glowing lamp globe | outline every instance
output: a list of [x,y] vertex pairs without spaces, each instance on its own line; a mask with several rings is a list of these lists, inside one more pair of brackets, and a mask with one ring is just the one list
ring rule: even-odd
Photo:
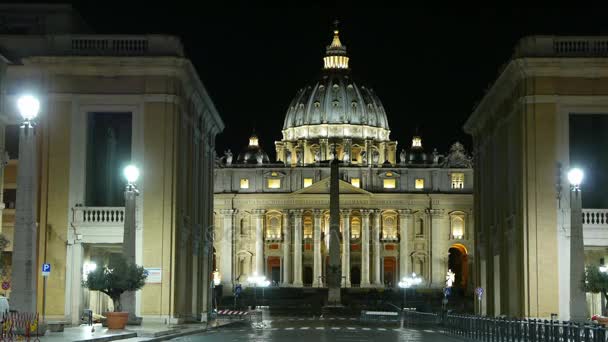
[[123,172],[126,179],[127,179],[128,183],[132,184],[136,182],[138,178],[140,173],[138,168],[136,166],[132,165],[128,165],[124,170]]
[[582,182],[584,175],[583,171],[582,170],[577,168],[573,168],[568,172],[567,177],[570,184],[576,187],[578,187]]
[[19,98],[17,102],[17,106],[20,113],[24,120],[29,121],[33,120],[38,114],[40,108],[40,104],[37,98],[33,96],[29,95],[24,95]]

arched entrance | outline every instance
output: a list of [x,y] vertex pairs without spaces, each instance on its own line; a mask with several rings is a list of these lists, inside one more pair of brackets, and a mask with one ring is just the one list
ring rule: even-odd
[[394,257],[385,257],[384,260],[384,282],[386,286],[390,287],[394,287],[396,283],[395,281],[396,271],[396,258]]
[[460,290],[459,292],[463,292],[467,288],[468,270],[468,256],[467,251],[465,246],[461,244],[454,244],[449,248],[448,267],[455,275],[455,281],[453,287]]
[[355,266],[351,268],[351,285],[354,286],[358,287],[360,286],[361,278],[361,272],[359,266]]
[[281,262],[280,257],[275,256],[271,256],[267,258],[267,275],[270,280],[276,283],[280,283],[280,272]]
[[303,277],[303,281],[304,285],[312,285],[313,283],[313,271],[312,267],[308,266],[304,267]]

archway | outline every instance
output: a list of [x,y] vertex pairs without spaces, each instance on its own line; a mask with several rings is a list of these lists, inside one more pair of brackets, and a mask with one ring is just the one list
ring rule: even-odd
[[390,287],[394,287],[396,283],[395,281],[396,271],[396,258],[394,257],[385,257],[384,260],[384,282],[386,286]]
[[455,275],[455,281],[453,285],[454,288],[459,289],[459,292],[463,292],[467,288],[468,270],[468,254],[465,246],[461,244],[454,244],[449,248],[448,267]]
[[303,279],[303,283],[306,285],[312,285],[313,283],[313,271],[312,267],[308,266],[306,266],[305,268],[304,266]]
[[360,266],[353,266],[351,269],[351,286],[355,286],[358,287],[360,286],[361,278],[361,271],[359,267]]
[[272,282],[278,283],[280,282],[281,270],[281,262],[280,257],[274,256],[269,256],[267,259],[267,273],[268,279],[269,277]]

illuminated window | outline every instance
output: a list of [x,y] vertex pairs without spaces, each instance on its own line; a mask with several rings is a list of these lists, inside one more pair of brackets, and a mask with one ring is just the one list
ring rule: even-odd
[[394,189],[396,186],[396,180],[394,179],[384,179],[383,182],[383,187],[386,189]]
[[267,179],[267,187],[271,189],[277,189],[281,188],[281,179]]
[[281,222],[280,217],[276,216],[273,216],[268,219],[268,223],[266,229],[266,238],[269,239],[280,239],[281,235]]
[[241,178],[240,181],[240,188],[243,189],[248,189],[249,187],[249,179],[245,178]]
[[361,234],[361,221],[359,217],[353,217],[352,221],[351,222],[351,239],[359,239]]
[[415,148],[422,148],[422,141],[420,137],[418,136],[414,136],[412,140],[412,147]]
[[303,182],[303,186],[306,187],[308,187],[312,185],[313,183],[313,179],[311,178],[304,178]]
[[303,224],[303,237],[306,239],[312,239],[313,237],[313,217],[308,215],[304,217]]
[[394,215],[385,215],[382,224],[382,235],[383,239],[396,239],[397,235],[396,220],[396,216]]
[[424,189],[424,179],[416,179],[415,182],[415,188],[418,189]]
[[360,188],[360,178],[351,178],[351,185],[353,185],[355,187]]
[[464,219],[464,215],[460,214],[455,214],[457,215],[451,215],[451,233],[452,239],[463,239],[464,237],[465,228]]
[[387,172],[386,175],[388,177],[392,177],[393,175],[393,173],[391,172]]
[[464,173],[452,173],[451,176],[451,185],[452,189],[462,189],[464,186]]

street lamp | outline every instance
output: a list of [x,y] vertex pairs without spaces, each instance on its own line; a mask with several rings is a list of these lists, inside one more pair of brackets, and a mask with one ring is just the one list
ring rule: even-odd
[[248,277],[248,281],[249,283],[254,285],[254,307],[258,308],[257,307],[257,287],[262,287],[263,293],[263,302],[264,300],[264,288],[269,286],[270,285],[270,281],[265,278],[267,277],[263,276],[258,276],[257,272],[254,272],[253,275]]
[[402,278],[402,279],[398,284],[399,287],[403,289],[402,310],[402,318],[401,325],[403,328],[403,323],[405,316],[405,309],[406,295],[407,289],[413,286],[419,285],[422,281],[422,278],[416,275],[416,273],[412,273],[411,276],[407,276]]
[[[27,313],[36,313],[37,270],[36,247],[37,236],[36,217],[36,198],[37,188],[35,179],[36,167],[36,139],[34,125],[34,120],[40,111],[40,101],[32,95],[25,95],[18,98],[17,107],[23,120],[20,128],[19,145],[19,166],[17,172],[17,179],[15,225],[13,248],[12,268],[13,272],[12,278],[11,309]],[[43,316],[45,309],[43,304]],[[45,289],[46,281],[43,285]],[[43,303],[45,299],[43,295]]]
[[[140,174],[139,169],[133,165],[128,165],[123,169],[123,174],[127,182],[125,189],[125,210],[124,219],[123,242],[123,253],[127,261],[134,264],[136,260],[136,198],[139,194],[136,184]],[[142,319],[135,316],[136,305],[135,304],[135,292],[130,291],[124,293],[121,299],[122,306],[129,314],[129,322],[136,322]]]
[[570,219],[571,217],[570,228],[570,320],[580,322],[586,321],[587,317],[586,296],[580,285],[581,275],[584,275],[584,252],[581,191],[580,186],[584,178],[584,174],[582,170],[578,168],[572,168],[567,175],[568,180],[570,184]]

